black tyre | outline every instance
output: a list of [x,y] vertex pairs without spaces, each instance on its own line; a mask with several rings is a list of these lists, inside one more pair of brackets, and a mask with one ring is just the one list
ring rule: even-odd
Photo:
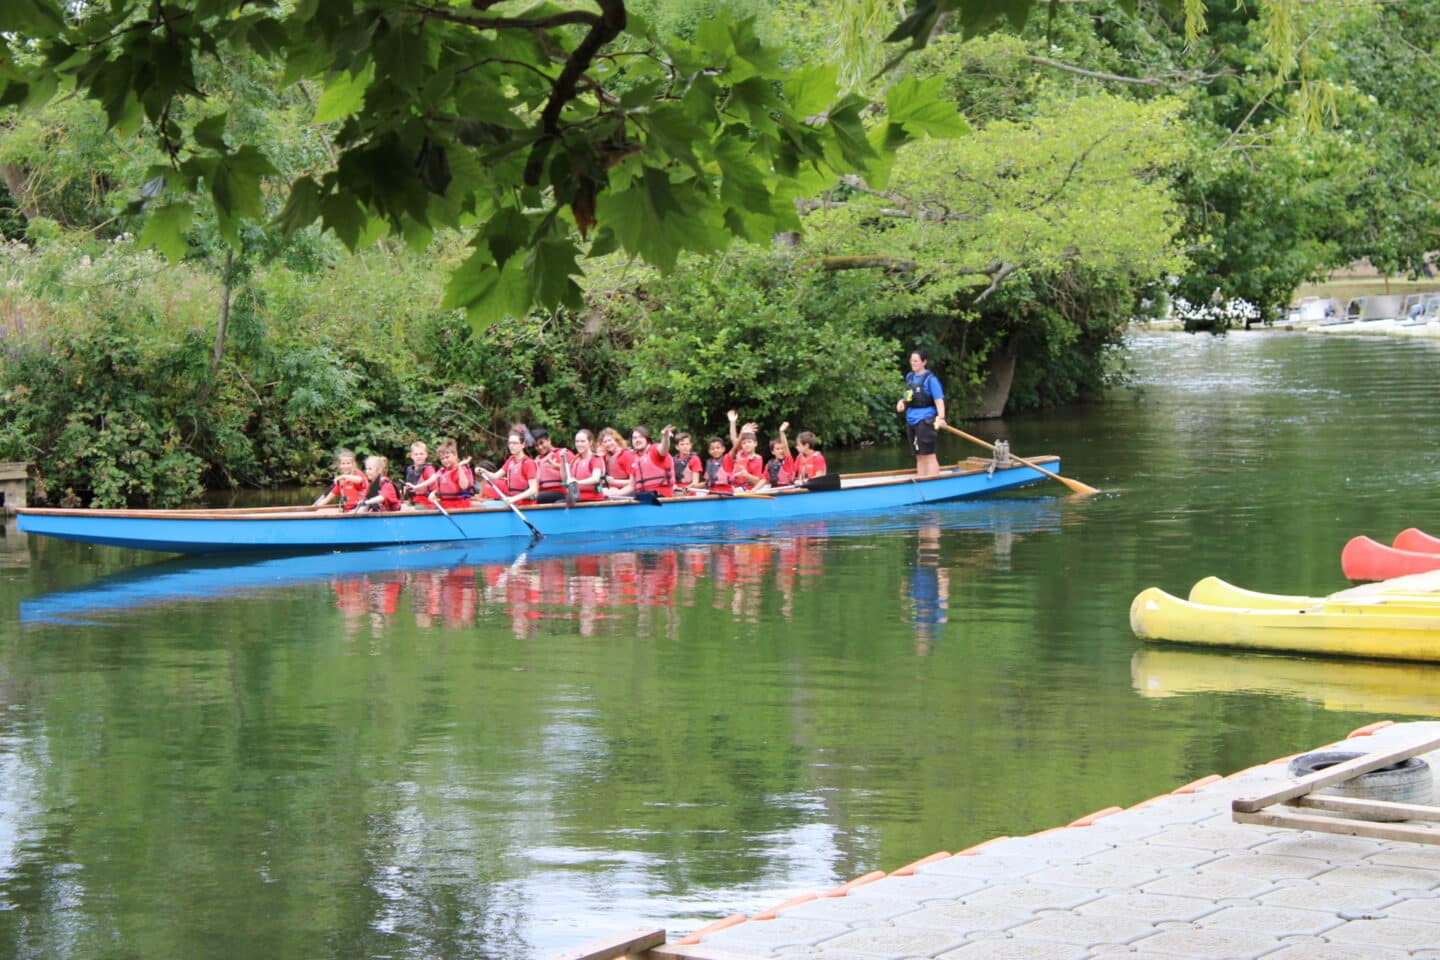
[[[1424,760],[1413,757],[1361,775],[1348,781],[1315,791],[1317,794],[1339,796],[1348,798],[1417,804],[1431,804],[1434,796],[1434,777],[1430,767]],[[1365,755],[1362,751],[1329,750],[1312,752],[1293,758],[1287,770],[1293,778],[1303,777]],[[1402,820],[1402,816],[1373,816],[1366,819]]]

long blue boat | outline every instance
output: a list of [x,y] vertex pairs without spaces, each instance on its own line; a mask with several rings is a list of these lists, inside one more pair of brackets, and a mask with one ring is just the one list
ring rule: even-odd
[[20,623],[27,625],[103,623],[112,614],[175,604],[194,604],[317,583],[424,573],[536,563],[618,553],[658,553],[680,549],[720,550],[740,542],[776,544],[795,539],[828,542],[928,524],[950,531],[1018,535],[1059,531],[1063,512],[1056,498],[1031,496],[955,501],[879,515],[858,513],[818,520],[813,518],[778,524],[721,524],[631,532],[609,538],[601,545],[578,538],[547,538],[532,545],[509,538],[470,543],[382,547],[341,552],[269,554],[216,554],[194,557],[169,557],[19,601]]
[[[397,513],[348,514],[306,507],[170,510],[121,510],[20,508],[18,528],[27,533],[89,543],[183,554],[335,550],[436,543],[449,543],[543,536],[584,537],[599,541],[634,530],[714,524],[753,524],[864,511],[881,511],[920,504],[989,496],[1043,481],[1046,474],[1016,461],[1003,465],[973,459],[930,478],[918,479],[913,471],[842,475],[838,490],[779,489],[759,495],[663,497],[653,502],[615,501],[527,506],[518,511],[497,503],[446,512],[407,509]],[[1058,457],[1029,458],[1058,474]]]

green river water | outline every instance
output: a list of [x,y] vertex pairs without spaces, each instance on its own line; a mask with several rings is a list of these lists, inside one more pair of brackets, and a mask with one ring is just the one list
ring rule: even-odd
[[[1260,590],[1302,594],[1343,588],[1338,552],[1358,532],[1387,539],[1405,526],[1440,527],[1432,491],[1440,469],[1436,373],[1440,344],[1279,334],[1139,335],[1129,345],[1135,383],[1101,406],[966,429],[1008,439],[1017,454],[1060,453],[1067,473],[1104,490],[1084,499],[1053,483],[1002,499],[728,534],[689,544],[585,555],[551,543],[498,558],[438,552],[434,563],[397,571],[329,571],[310,562],[267,584],[246,567],[222,567],[17,536],[0,539],[0,956],[22,958],[530,958],[608,933],[653,924],[678,936],[712,920],[1003,834],[1024,834],[1332,740],[1373,719],[1440,716],[1440,668],[1141,648],[1127,624],[1130,599],[1150,584],[1181,593],[1206,574]],[[837,452],[831,462],[851,471],[905,464],[903,449]],[[978,452],[955,439],[945,460]]]

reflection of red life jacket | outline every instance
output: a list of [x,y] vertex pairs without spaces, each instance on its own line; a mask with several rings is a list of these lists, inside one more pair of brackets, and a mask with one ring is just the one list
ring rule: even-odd
[[729,457],[707,459],[702,477],[702,482],[711,492],[728,494],[733,492],[732,477],[726,463]]
[[667,453],[657,462],[658,449],[648,445],[642,454],[637,454],[633,470],[636,477],[635,488],[637,492],[652,492],[662,496],[672,496],[674,491],[674,468],[672,456]]
[[[538,468],[534,459],[523,455],[518,458],[514,456],[508,457],[501,469],[505,476],[504,482],[507,495],[513,495],[523,492],[528,488],[530,479],[537,477]],[[535,501],[531,498],[517,502],[528,503]]]
[[540,493],[551,492],[564,492],[564,476],[561,462],[568,463],[573,459],[573,454],[562,448],[556,448],[544,457],[536,459],[537,467],[538,489]]
[[[601,471],[603,483],[603,474],[606,466],[604,458],[598,454],[593,452],[585,457],[576,457],[571,464],[572,477],[577,480],[588,479],[598,467]],[[583,501],[593,501],[603,499],[603,495],[597,486],[580,486],[579,491],[579,499]]]

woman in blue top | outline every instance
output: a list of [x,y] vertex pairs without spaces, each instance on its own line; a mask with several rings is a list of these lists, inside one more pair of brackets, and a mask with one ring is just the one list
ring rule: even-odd
[[916,455],[917,477],[922,478],[939,475],[939,467],[936,455],[937,429],[945,425],[945,406],[943,388],[937,377],[927,369],[928,355],[926,351],[918,349],[909,354],[910,372],[905,375],[905,394],[895,408],[906,415],[907,437]]

